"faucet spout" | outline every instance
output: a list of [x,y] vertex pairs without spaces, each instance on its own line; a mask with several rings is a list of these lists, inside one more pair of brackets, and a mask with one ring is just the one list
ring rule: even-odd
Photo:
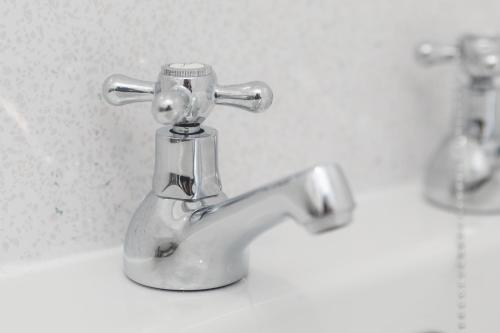
[[287,219],[292,219],[311,233],[319,233],[342,227],[351,221],[354,202],[347,182],[340,168],[336,166],[317,166],[234,198],[228,199],[223,195],[193,202],[166,199],[150,194],[135,214],[129,229],[125,243],[125,268],[127,275],[133,280],[142,284],[164,289],[183,290],[199,290],[216,288],[236,282],[247,275],[248,267],[247,247],[256,236]]
[[336,166],[317,166],[228,200],[195,211],[192,216],[193,232],[198,234],[205,239],[212,239],[223,244],[231,244],[232,248],[244,248],[257,236],[263,232],[288,218],[303,226],[311,233],[318,233],[342,227],[351,221],[354,204],[350,190],[342,171]]

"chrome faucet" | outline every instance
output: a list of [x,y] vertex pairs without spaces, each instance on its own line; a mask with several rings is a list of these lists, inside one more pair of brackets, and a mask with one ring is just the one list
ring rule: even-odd
[[500,213],[500,117],[497,100],[498,80],[500,73],[500,36],[465,35],[459,39],[456,45],[447,46],[428,43],[421,43],[416,50],[416,58],[421,64],[429,66],[455,60],[460,64],[461,70],[454,127],[437,150],[430,163],[425,180],[425,195],[432,202],[449,209],[462,210],[468,213]]
[[171,64],[163,66],[157,82],[140,81],[120,75],[113,75],[107,78],[103,86],[103,95],[110,104],[117,105],[151,100],[154,117],[164,125],[156,132],[156,156],[152,190],[146,197],[135,213],[127,231],[124,247],[124,271],[127,276],[140,284],[161,289],[178,290],[203,290],[229,285],[245,277],[248,271],[247,248],[253,239],[266,230],[290,217],[313,234],[344,226],[351,221],[354,205],[349,187],[340,169],[336,166],[317,166],[229,200],[223,193],[218,172],[216,130],[201,125],[215,104],[231,105],[247,111],[262,112],[271,105],[273,97],[270,87],[260,81],[228,86],[220,86],[211,67],[204,64],[192,63],[187,64]]

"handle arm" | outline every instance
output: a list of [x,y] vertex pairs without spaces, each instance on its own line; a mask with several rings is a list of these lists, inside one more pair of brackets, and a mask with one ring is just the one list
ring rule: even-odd
[[107,102],[113,105],[123,105],[136,102],[152,101],[155,93],[155,82],[145,81],[135,79],[122,75],[117,74],[109,76],[104,82],[103,87],[103,96]]
[[214,92],[214,100],[216,104],[227,105],[237,107],[252,112],[258,113],[263,111],[271,105],[273,100],[273,95],[272,91],[268,85],[259,81],[254,81],[246,83],[233,85],[220,86],[216,86]]
[[457,58],[459,54],[459,52],[456,46],[444,45],[440,45],[428,42],[425,42],[418,45],[415,50],[415,56],[418,62],[424,65],[429,66],[448,62]]

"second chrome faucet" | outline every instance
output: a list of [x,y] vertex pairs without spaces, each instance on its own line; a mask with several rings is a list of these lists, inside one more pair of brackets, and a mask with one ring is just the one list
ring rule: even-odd
[[231,284],[245,277],[248,271],[247,248],[253,239],[268,229],[289,218],[293,219],[311,233],[318,233],[342,227],[351,221],[354,202],[347,182],[340,168],[335,165],[317,166],[228,200],[222,190],[217,163],[217,133],[214,129],[201,125],[216,104],[231,105],[250,112],[262,112],[271,105],[273,97],[270,87],[261,82],[251,82],[243,84],[226,86],[218,85],[216,76],[210,65],[197,63],[183,64],[170,64],[163,67],[156,82],[140,81],[120,75],[111,75],[103,84],[103,95],[110,104],[121,105],[134,102],[151,101],[154,116],[163,126],[156,132],[156,156],[152,190],[146,197],[135,213],[127,231],[124,247],[124,271],[129,278],[141,284],[152,287],[173,290],[200,290],[216,288]]
[[448,209],[462,210],[467,213],[496,214],[500,213],[500,119],[498,107],[498,91],[500,72],[500,37],[496,36],[464,35],[455,45],[440,45],[429,43],[422,43],[417,48],[417,61],[428,66],[453,61],[460,65],[461,72],[457,100],[455,120],[453,128],[436,151],[429,165],[425,180],[425,196],[433,202]]

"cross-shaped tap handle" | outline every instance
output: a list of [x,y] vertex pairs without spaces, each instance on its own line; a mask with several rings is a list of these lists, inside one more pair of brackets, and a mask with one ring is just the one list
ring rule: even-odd
[[473,77],[480,78],[486,78],[500,75],[500,36],[491,36],[473,35],[469,34],[461,37],[455,45],[445,45],[428,42],[425,42],[417,45],[415,54],[417,60],[422,64],[427,66],[449,62],[453,60],[458,60],[465,73]]
[[113,105],[121,105],[138,102],[152,101],[152,112],[156,120],[165,125],[172,125],[189,128],[199,126],[207,117],[215,104],[230,105],[250,112],[262,112],[272,104],[273,94],[269,86],[262,82],[256,81],[240,84],[223,86],[217,84],[217,78],[210,65],[198,63],[178,63],[163,66],[156,82],[138,80],[123,75],[115,74],[108,77],[103,84],[103,95],[107,102]]

